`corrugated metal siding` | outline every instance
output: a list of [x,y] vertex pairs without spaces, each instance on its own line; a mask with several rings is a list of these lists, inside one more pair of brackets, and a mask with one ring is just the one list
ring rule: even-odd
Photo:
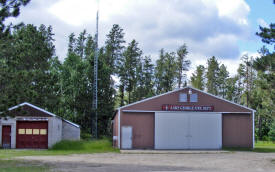
[[223,147],[248,147],[252,148],[253,146],[253,125],[252,114],[223,114],[222,122],[223,132],[222,130],[223,136]]
[[127,113],[121,112],[121,127],[124,126],[132,126],[133,128],[133,139],[132,137],[133,148],[140,149],[148,148],[149,149],[153,149],[154,147],[154,123],[155,119],[154,117],[154,113]]
[[[117,112],[113,120],[114,120],[113,123],[113,145],[114,147],[118,147],[118,110]],[[114,139],[115,138],[117,139]]]
[[[158,111],[162,111],[162,108],[161,110],[163,104],[186,105],[209,106],[214,106],[214,112],[251,112],[249,110],[234,104],[225,101],[209,95],[198,91],[193,89],[192,88],[192,93],[197,93],[198,95],[198,102],[179,102],[179,94],[182,93],[186,93],[187,95],[189,88],[188,88],[178,91],[165,95],[146,101],[142,102],[126,107],[122,108],[121,110],[137,110]],[[188,101],[190,100],[190,96],[188,94]]]

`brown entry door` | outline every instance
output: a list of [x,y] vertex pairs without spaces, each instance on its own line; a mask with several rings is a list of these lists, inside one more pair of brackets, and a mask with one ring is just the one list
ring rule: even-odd
[[11,148],[11,126],[2,126],[2,147],[5,148]]
[[16,137],[17,135],[16,142],[16,148],[26,148],[43,149],[47,149],[48,147],[48,122],[46,121],[17,121],[17,130]]

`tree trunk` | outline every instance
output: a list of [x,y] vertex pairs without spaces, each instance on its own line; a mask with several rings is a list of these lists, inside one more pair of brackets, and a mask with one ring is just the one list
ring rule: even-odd
[[178,84],[178,88],[181,88],[182,81],[182,77],[180,76],[182,76],[182,72],[180,70],[179,74],[178,78],[179,76],[178,80],[179,78]]
[[129,105],[131,102],[131,91],[129,91],[128,102]]
[[258,139],[261,140],[262,140],[262,130],[261,132],[262,128],[262,118],[259,114],[258,127]]
[[124,106],[124,86],[122,83],[119,88],[120,90],[120,106]]

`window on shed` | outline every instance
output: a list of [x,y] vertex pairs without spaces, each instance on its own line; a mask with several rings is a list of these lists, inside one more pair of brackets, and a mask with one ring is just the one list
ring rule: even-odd
[[47,134],[47,130],[45,129],[40,129],[40,135],[46,135]]
[[39,129],[33,129],[33,134],[35,135],[39,135]]
[[25,129],[19,129],[18,132],[18,134],[25,134]]
[[32,129],[26,129],[26,133],[27,135],[31,135],[32,133]]
[[179,98],[179,102],[187,102],[187,94],[185,93],[180,93]]
[[197,93],[193,93],[195,94],[191,94],[190,97],[190,102],[198,102],[198,97]]

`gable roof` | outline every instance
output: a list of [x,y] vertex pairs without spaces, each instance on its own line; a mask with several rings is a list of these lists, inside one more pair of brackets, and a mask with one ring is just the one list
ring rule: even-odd
[[12,107],[8,109],[10,111],[18,108],[26,105],[38,110],[43,112],[51,116],[56,117],[56,115],[43,109],[29,103],[25,102],[23,103],[22,103],[18,105]]
[[[22,103],[18,105],[12,107],[8,109],[10,111],[26,105],[38,110],[47,114],[53,117],[59,117],[60,119],[60,117],[48,111],[34,105],[27,102],[23,102],[25,103]],[[66,120],[62,118],[61,119],[66,122],[76,127],[80,128],[80,126],[70,121]]]
[[251,111],[255,112],[255,110],[251,108],[241,105],[231,101],[225,99],[214,95],[198,89],[194,88],[190,86],[186,86],[188,87],[185,87],[173,90],[162,94],[158,95],[148,98],[132,103],[118,108],[116,109],[120,109],[124,108],[137,104],[151,100],[162,96],[166,95],[189,88],[197,91],[208,95],[224,101],[238,106]]

